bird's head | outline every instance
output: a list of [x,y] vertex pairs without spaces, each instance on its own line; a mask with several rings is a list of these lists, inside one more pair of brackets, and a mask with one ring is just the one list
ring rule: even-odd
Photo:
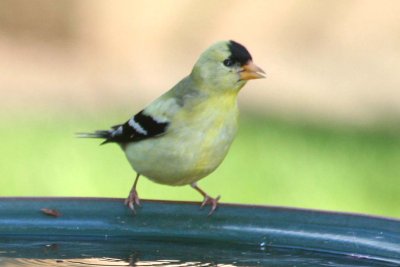
[[234,41],[230,40],[231,41],[222,41],[213,45],[201,54],[192,71],[191,76],[196,83],[202,90],[206,90],[212,92],[238,92],[245,84],[249,79],[255,79],[264,78],[264,71],[253,63],[251,55],[244,46]]

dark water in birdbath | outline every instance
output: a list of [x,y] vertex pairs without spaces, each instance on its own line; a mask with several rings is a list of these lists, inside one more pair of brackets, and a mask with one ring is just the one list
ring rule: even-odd
[[34,239],[15,236],[11,237],[0,237],[0,266],[81,266],[400,266],[396,263],[361,255],[345,255],[327,251],[316,251],[294,248],[284,248],[272,247],[265,243],[257,245],[240,245],[228,243],[219,243],[203,241],[189,240],[160,241],[123,239],[115,240],[85,240],[84,238],[77,240],[67,236],[63,237],[44,239]]

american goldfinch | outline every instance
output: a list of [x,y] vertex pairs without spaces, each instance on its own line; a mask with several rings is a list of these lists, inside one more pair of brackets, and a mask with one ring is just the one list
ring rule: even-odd
[[155,100],[148,106],[124,123],[114,126],[109,130],[103,130],[80,134],[80,137],[101,138],[105,139],[104,143],[117,143],[123,150],[130,164],[137,174],[133,186],[125,203],[135,214],[135,205],[140,206],[140,202],[136,187],[140,176],[142,175],[157,183],[176,186],[190,185],[204,197],[201,207],[211,205],[210,216],[215,210],[220,197],[212,198],[207,193],[197,186],[196,182],[213,172],[223,161],[236,134],[238,113],[237,96],[241,88],[251,79],[264,78],[264,71],[253,63],[251,55],[244,46],[231,40],[218,42],[203,52],[189,75],[181,80],[178,84]]

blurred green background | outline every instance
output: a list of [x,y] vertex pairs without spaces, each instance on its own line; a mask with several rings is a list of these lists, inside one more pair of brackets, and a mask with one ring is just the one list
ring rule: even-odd
[[[354,212],[400,217],[400,95],[399,20],[400,4],[394,1],[254,1],[244,4],[240,1],[109,1],[105,0],[93,1],[4,0],[0,2],[0,137],[2,141],[0,159],[0,196],[73,196],[126,197],[134,180],[134,174],[117,145],[98,146],[99,140],[75,139],[73,133],[107,128],[124,121],[187,74],[200,53],[213,42],[223,39],[234,39],[244,44],[252,53],[255,63],[266,70],[269,78],[250,82],[240,94],[241,117],[239,133],[224,163],[211,175],[198,184],[212,196],[222,194],[222,202],[251,203]],[[202,200],[198,194],[188,187],[165,187],[141,178],[138,189],[141,198],[185,200]]]

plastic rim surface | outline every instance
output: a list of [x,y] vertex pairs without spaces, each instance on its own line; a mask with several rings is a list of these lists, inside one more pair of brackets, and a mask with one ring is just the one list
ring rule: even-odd
[[[123,205],[123,199],[97,198],[0,198],[0,241],[16,237],[43,238],[59,238],[95,240],[107,240],[135,239],[167,241],[175,240],[217,243],[221,242],[237,244],[294,248],[370,258],[400,264],[400,220],[373,216],[276,207],[225,204],[221,204],[213,216],[207,217],[208,209],[199,210],[199,203],[186,202],[154,201],[144,200],[136,215]],[[42,210],[44,208],[58,212],[59,216],[46,215]]]

